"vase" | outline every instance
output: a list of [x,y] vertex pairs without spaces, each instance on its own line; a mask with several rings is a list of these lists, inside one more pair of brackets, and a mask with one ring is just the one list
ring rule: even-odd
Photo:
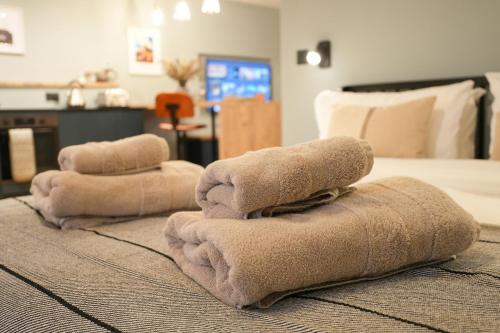
[[183,92],[187,94],[188,94],[187,83],[187,81],[185,80],[179,80],[178,82],[179,84],[178,91]]

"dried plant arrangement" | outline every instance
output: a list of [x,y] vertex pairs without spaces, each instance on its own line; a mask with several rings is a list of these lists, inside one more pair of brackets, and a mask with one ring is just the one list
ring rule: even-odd
[[166,73],[169,77],[177,81],[178,81],[180,87],[184,89],[188,81],[196,75],[200,68],[199,62],[197,59],[189,60],[181,60],[177,59],[173,60],[169,59],[164,59],[164,65]]

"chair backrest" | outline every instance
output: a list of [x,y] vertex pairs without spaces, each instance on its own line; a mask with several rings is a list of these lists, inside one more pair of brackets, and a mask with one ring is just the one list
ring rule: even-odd
[[186,118],[194,116],[194,104],[192,98],[188,94],[180,92],[173,93],[161,93],[156,96],[155,114],[157,117],[180,118]]

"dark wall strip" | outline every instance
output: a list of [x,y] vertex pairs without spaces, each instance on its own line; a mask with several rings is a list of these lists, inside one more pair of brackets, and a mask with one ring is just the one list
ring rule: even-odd
[[329,303],[348,307],[356,309],[365,312],[377,315],[383,317],[399,321],[405,323],[424,328],[428,329],[435,332],[448,333],[449,332],[429,325],[409,320],[389,315],[373,310],[346,303],[330,300],[312,296],[307,296],[293,295],[289,297],[296,298],[315,300],[321,302]]
[[115,240],[122,242],[145,249],[152,252],[162,256],[175,263],[174,259],[169,256],[166,254],[144,245],[126,240],[112,236],[105,234],[99,232],[94,230],[82,228],[77,229],[79,230],[89,232],[91,232],[97,235]]
[[0,269],[20,280],[48,296],[71,311],[88,320],[95,324],[112,332],[122,332],[114,327],[104,322],[85,312],[54,293],[50,290],[23,276],[16,272],[1,264],[0,265]]

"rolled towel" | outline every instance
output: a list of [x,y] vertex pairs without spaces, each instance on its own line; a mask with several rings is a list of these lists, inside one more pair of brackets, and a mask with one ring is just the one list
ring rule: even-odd
[[134,173],[159,168],[161,163],[168,160],[169,156],[169,150],[165,139],[152,134],[145,134],[110,142],[90,142],[85,144],[69,146],[62,149],[59,153],[58,160],[61,170],[70,170],[85,174],[99,174],[110,175]]
[[[344,187],[354,183],[369,173],[373,165],[373,154],[369,145],[364,141],[348,137],[337,137],[329,139],[313,141],[289,147],[276,147],[250,152],[238,157],[217,161],[209,165],[200,179],[197,189],[197,200],[207,218],[248,218],[261,216],[266,212],[271,216],[275,210],[283,212],[283,206],[289,206],[291,211],[297,210],[293,203],[300,201],[300,209],[305,209],[303,202],[307,198],[307,206],[311,207],[325,202],[325,190],[338,189],[328,198],[333,199],[345,192]],[[320,201],[314,200],[319,197]]]
[[359,185],[358,189],[343,196],[332,203],[314,208],[302,214],[287,214],[276,217],[251,220],[204,219],[201,212],[177,212],[168,219],[164,232],[166,236],[168,253],[185,273],[223,302],[234,307],[252,306],[267,307],[288,294],[358,281],[378,278],[420,265],[446,260],[468,248],[479,237],[480,227],[476,221],[441,190],[413,178],[396,177]]
[[29,128],[23,128],[21,129],[9,129],[8,133],[9,135],[9,140],[10,162],[12,179],[16,182],[30,182],[36,173],[36,162],[34,141],[33,130]]
[[31,191],[34,196],[34,207],[39,210],[46,220],[64,229],[130,220],[139,216],[153,215],[181,209],[190,210],[199,208],[195,200],[195,187],[203,168],[197,165],[183,161],[169,161],[162,164],[162,169],[133,175],[107,176],[84,175],[71,171],[59,171],[55,170],[44,172],[35,176],[32,182]]

